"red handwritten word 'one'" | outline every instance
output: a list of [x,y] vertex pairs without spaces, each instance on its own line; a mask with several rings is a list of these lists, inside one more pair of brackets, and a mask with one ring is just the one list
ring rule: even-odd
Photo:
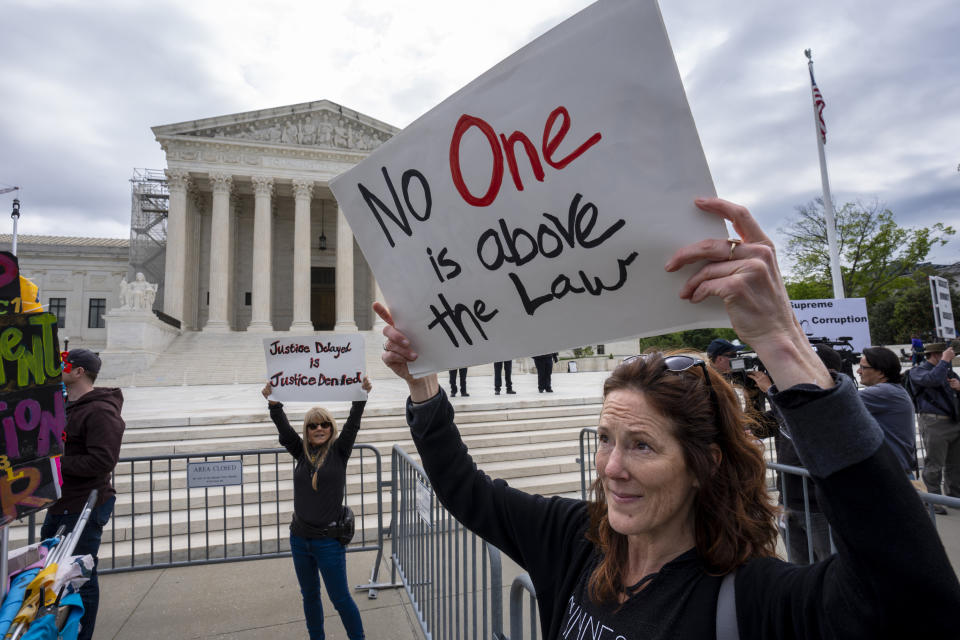
[[[502,185],[504,158],[506,159],[515,187],[522,192],[524,188],[520,177],[515,150],[518,142],[526,153],[535,178],[542,182],[545,178],[545,173],[535,146],[528,136],[520,131],[514,131],[509,137],[501,133],[498,138],[493,128],[481,118],[464,114],[458,120],[450,143],[449,160],[452,179],[461,197],[469,204],[479,207],[488,206],[494,202]],[[473,127],[478,128],[488,141],[492,155],[491,176],[485,193],[479,197],[472,194],[464,181],[460,159],[461,138]],[[595,133],[565,157],[555,159],[554,155],[570,128],[571,120],[568,110],[562,106],[557,106],[546,119],[541,142],[541,152],[546,163],[558,171],[563,169],[601,139],[601,133]],[[552,131],[559,118],[559,130]]]

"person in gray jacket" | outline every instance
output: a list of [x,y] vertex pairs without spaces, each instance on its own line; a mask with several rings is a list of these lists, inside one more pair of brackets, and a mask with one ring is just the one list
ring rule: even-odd
[[883,430],[887,445],[891,448],[906,472],[917,471],[915,415],[912,399],[902,385],[901,367],[898,356],[886,347],[869,347],[863,350],[857,372],[861,382],[866,387],[860,391],[861,400]]

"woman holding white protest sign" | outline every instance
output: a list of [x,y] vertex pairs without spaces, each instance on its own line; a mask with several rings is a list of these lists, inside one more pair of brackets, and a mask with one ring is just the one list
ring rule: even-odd
[[439,498],[458,520],[505,552],[528,571],[536,590],[543,638],[581,638],[586,628],[613,638],[732,638],[911,637],[919,624],[925,637],[947,637],[955,631],[953,612],[960,603],[960,586],[929,518],[847,376],[832,376],[814,353],[795,318],[779,272],[772,243],[745,208],[714,198],[695,201],[698,207],[731,221],[741,240],[707,239],[678,250],[665,265],[668,272],[699,264],[679,294],[695,304],[715,295],[723,300],[736,334],[753,346],[777,384],[769,396],[791,430],[797,450],[813,476],[836,541],[838,554],[810,566],[796,567],[776,558],[775,508],[767,495],[763,454],[743,430],[751,424],[729,384],[696,355],[651,353],[626,360],[606,381],[598,431],[596,498],[589,502],[525,494],[477,470],[453,422],[454,414],[434,375],[413,379],[406,365],[418,358],[407,337],[392,325],[391,313],[378,303],[373,307],[386,322],[383,361],[409,385],[408,421],[424,467]]
[[[323,578],[328,595],[338,612],[350,640],[361,640],[365,637],[359,611],[347,584],[344,537],[346,533],[344,498],[346,479],[346,468],[361,422],[366,401],[354,401],[348,418],[339,436],[335,418],[323,407],[312,407],[304,416],[302,437],[292,428],[280,403],[270,399],[273,387],[269,382],[262,388],[262,395],[268,400],[270,415],[279,433],[279,441],[295,459],[294,478],[294,511],[290,529],[290,547],[302,596],[306,624],[311,639],[324,638],[323,613],[320,592],[320,574]],[[373,387],[365,375],[361,386],[366,393]]]

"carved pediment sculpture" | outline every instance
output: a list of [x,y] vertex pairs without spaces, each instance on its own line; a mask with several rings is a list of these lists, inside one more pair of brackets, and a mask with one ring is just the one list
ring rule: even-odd
[[188,134],[201,137],[241,139],[278,144],[300,145],[368,151],[372,150],[387,140],[391,135],[332,111],[317,111],[197,130]]

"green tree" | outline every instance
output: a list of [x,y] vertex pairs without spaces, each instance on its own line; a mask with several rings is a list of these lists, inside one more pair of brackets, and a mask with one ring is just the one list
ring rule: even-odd
[[[897,288],[892,291],[884,298],[868,304],[868,315],[870,319],[871,339],[874,344],[901,344],[908,343],[913,335],[919,335],[926,341],[930,340],[935,323],[933,314],[928,276],[935,273],[929,264],[919,268],[908,278],[903,279]],[[951,295],[952,313],[955,319],[960,313],[960,296]]]
[[[932,249],[946,244],[955,231],[952,227],[937,223],[929,227],[901,227],[895,222],[893,213],[878,202],[867,205],[859,203],[845,203],[836,213],[837,240],[845,295],[849,297],[865,297],[869,303],[878,301],[891,291],[909,285],[909,276],[920,263],[924,262]],[[780,231],[788,238],[784,253],[792,262],[792,274],[788,280],[791,297],[796,293],[809,297],[832,297],[831,272],[822,198],[797,207],[797,212]]]
[[723,338],[731,341],[737,338],[736,333],[730,328],[717,328],[715,329],[695,329],[647,337],[639,339],[639,349],[641,353],[650,348],[655,348],[660,350],[681,349],[692,349],[698,351],[705,351],[711,340],[715,338]]

